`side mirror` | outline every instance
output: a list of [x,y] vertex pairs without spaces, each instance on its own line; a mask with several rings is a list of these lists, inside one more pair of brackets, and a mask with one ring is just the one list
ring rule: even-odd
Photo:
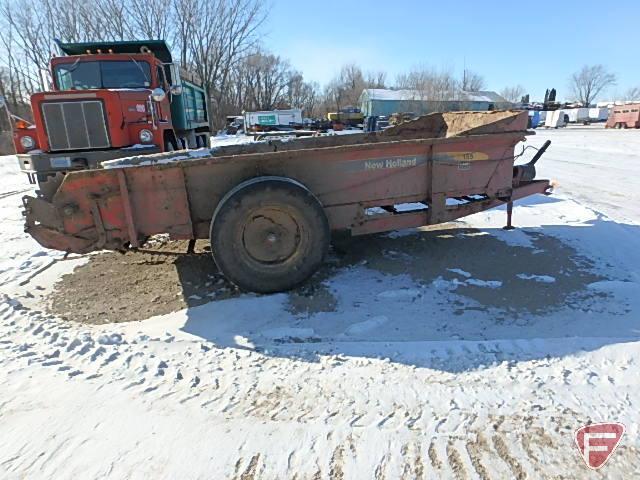
[[160,102],[164,100],[166,96],[166,95],[165,91],[161,88],[156,88],[152,90],[151,95],[152,100],[156,102]]
[[182,85],[173,85],[170,87],[170,91],[171,95],[175,95],[176,96],[181,95],[183,90]]

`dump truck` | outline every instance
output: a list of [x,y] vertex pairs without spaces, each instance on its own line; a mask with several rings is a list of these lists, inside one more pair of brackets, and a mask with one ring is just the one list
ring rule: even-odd
[[34,123],[18,122],[13,130],[14,142],[21,169],[28,174],[31,182],[43,181],[56,173],[98,167],[102,161],[139,154],[151,154],[179,149],[209,146],[209,121],[205,91],[197,84],[197,80],[174,64],[167,44],[161,40],[117,42],[57,43],[63,55],[53,57],[50,61],[53,90],[32,94],[31,101]]
[[290,289],[305,281],[322,265],[333,235],[345,237],[438,224],[501,205],[507,205],[507,224],[510,228],[513,201],[536,193],[551,193],[549,180],[536,180],[535,164],[548,146],[548,141],[528,164],[514,166],[515,146],[533,132],[527,130],[527,112],[434,113],[380,132],[307,138],[282,142],[274,141],[222,147],[207,152],[193,151],[192,155],[169,153],[106,161],[102,169],[75,171],[55,176],[35,196],[23,196],[27,232],[44,247],[68,252],[85,253],[105,249],[124,251],[141,247],[150,236],[164,233],[177,240],[210,239],[212,255],[220,272],[243,290],[267,293]]

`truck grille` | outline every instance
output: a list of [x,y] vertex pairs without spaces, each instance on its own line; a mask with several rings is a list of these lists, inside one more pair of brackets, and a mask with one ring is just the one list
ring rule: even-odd
[[110,147],[110,143],[106,127],[102,101],[96,100],[89,101],[57,102],[42,103],[42,111],[49,141],[50,149],[54,151],[59,150],[74,150],[104,148]]

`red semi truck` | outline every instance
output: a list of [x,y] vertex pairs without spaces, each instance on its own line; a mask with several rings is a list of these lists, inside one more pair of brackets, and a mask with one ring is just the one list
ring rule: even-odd
[[34,124],[30,125],[21,119],[14,127],[14,142],[21,169],[28,174],[32,183],[45,181],[58,172],[96,168],[104,161],[133,155],[158,153],[172,150],[209,146],[209,121],[205,91],[175,65],[166,44],[162,39],[124,42],[57,43],[64,55],[51,58],[50,65],[53,90],[32,95],[31,100]]

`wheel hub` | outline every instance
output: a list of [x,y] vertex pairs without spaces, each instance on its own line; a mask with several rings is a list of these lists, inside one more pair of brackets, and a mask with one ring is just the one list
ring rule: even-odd
[[274,208],[264,207],[252,213],[245,223],[242,234],[243,243],[248,254],[254,259],[263,263],[272,263],[283,262],[294,254],[298,248],[300,240],[299,226],[297,221],[290,213]]

